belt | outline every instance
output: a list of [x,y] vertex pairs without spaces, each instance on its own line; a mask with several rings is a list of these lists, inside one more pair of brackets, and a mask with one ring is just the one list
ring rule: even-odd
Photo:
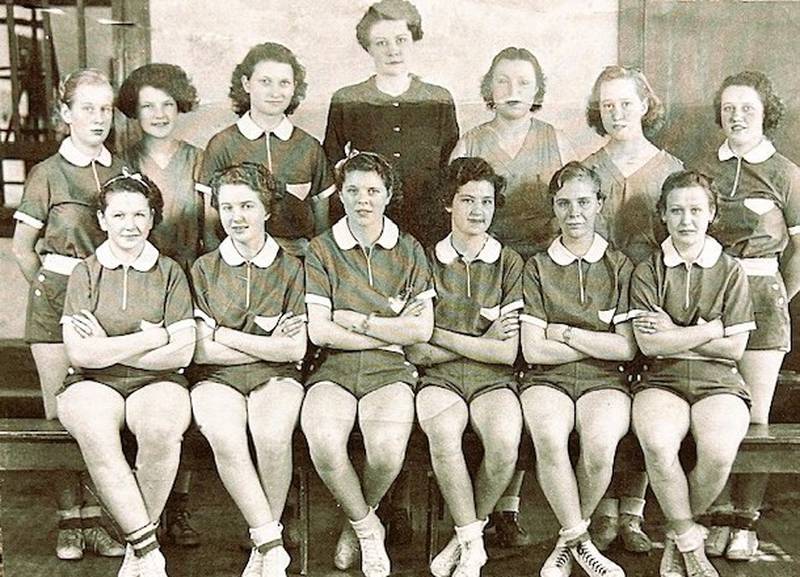
[[774,276],[779,270],[777,257],[767,257],[765,258],[735,258],[741,265],[747,276]]
[[65,276],[69,276],[77,264],[81,262],[82,259],[60,255],[59,254],[49,253],[44,256],[42,263],[42,268],[48,271],[57,273]]

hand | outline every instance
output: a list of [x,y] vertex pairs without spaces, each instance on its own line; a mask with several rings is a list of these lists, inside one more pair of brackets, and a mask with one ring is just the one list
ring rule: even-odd
[[547,339],[559,342],[564,342],[564,333],[569,327],[570,325],[553,323],[549,323],[546,328],[545,335]]
[[519,332],[520,328],[519,311],[511,311],[495,319],[492,323],[483,336],[487,338],[498,340],[506,340],[515,337]]
[[408,301],[399,315],[401,317],[406,317],[413,316],[417,317],[421,315],[425,309],[425,301],[424,301],[415,298]]
[[333,321],[337,324],[348,330],[353,330],[353,327],[361,324],[367,315],[351,310],[336,310],[333,314]]
[[633,319],[634,327],[641,332],[647,334],[653,334],[657,332],[664,332],[678,328],[674,323],[669,315],[662,309],[656,306],[655,311],[643,313]]
[[305,320],[299,315],[295,315],[290,311],[281,316],[275,329],[273,335],[292,338],[301,333]]
[[105,331],[96,318],[88,309],[82,309],[81,311],[71,316],[70,319],[73,327],[82,338],[103,338],[107,336]]

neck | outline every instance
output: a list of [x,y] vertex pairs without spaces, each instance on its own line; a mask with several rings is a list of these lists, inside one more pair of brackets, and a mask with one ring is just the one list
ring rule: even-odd
[[639,155],[645,150],[654,146],[644,135],[640,130],[636,135],[624,140],[610,138],[606,144],[607,151],[618,156],[624,156],[634,157]]
[[673,244],[676,250],[683,260],[688,263],[694,262],[699,256],[704,248],[705,238],[693,244],[685,244],[678,242],[677,243],[673,237]]
[[377,241],[381,234],[383,229],[383,221],[382,219],[375,223],[371,223],[364,227],[361,226],[355,222],[355,219],[351,219],[348,217],[347,222],[351,232],[358,243],[363,247],[370,247]]
[[519,118],[507,118],[499,114],[495,114],[495,121],[497,126],[501,131],[508,132],[528,130],[530,126],[533,117],[533,113],[530,112]]
[[376,83],[377,87],[380,91],[393,96],[397,96],[405,92],[409,89],[412,79],[410,74],[392,75],[383,75],[379,73],[376,76]]
[[93,159],[99,157],[103,149],[103,143],[95,146],[90,146],[71,136],[72,143],[78,151],[87,156]]
[[285,116],[283,113],[276,115],[264,115],[251,108],[250,113],[251,118],[260,128],[266,132],[268,132],[277,127],[281,122]]
[[232,240],[234,247],[241,256],[245,258],[245,260],[249,261],[256,257],[263,248],[266,241],[266,236],[264,234],[254,238],[247,243],[243,243],[232,238]]
[[728,145],[737,157],[741,157],[748,153],[760,144],[765,138],[763,135],[757,139],[752,139],[745,141],[734,140],[729,138],[728,141]]
[[576,238],[561,234],[561,241],[565,248],[571,252],[574,255],[578,257],[583,257],[590,249],[594,241],[594,233],[592,233]]
[[178,140],[170,137],[164,138],[155,138],[149,135],[144,135],[142,139],[143,147],[148,154],[155,155],[171,155],[177,148],[179,144]]
[[459,254],[463,256],[465,260],[470,261],[474,260],[484,247],[488,237],[488,233],[483,233],[479,235],[467,235],[456,229],[453,229],[451,238],[453,246]]
[[125,266],[130,266],[143,252],[145,245],[145,240],[140,244],[130,249],[125,249],[117,245],[113,242],[109,243],[111,251],[118,260]]

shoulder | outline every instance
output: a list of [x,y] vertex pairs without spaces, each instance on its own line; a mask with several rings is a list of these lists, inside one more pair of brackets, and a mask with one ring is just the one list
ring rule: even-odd
[[684,169],[684,162],[666,150],[662,149],[660,152],[662,156],[664,163],[669,167],[673,168],[673,172]]
[[192,266],[192,270],[206,270],[221,259],[220,253],[218,248],[213,250],[198,257],[194,262]]
[[773,166],[775,171],[782,175],[786,178],[793,181],[800,179],[800,167],[792,161],[780,153],[776,152],[769,160]]
[[659,247],[659,250],[655,251],[649,256],[634,267],[633,276],[633,280],[654,277],[657,269],[663,264],[663,252]]
[[295,141],[296,144],[315,150],[321,150],[322,148],[319,140],[303,129],[295,125],[293,125],[292,135],[290,140]]
[[441,86],[423,81],[417,78],[417,88],[423,99],[441,103],[451,104],[453,100],[451,93],[445,88]]
[[372,86],[371,77],[359,83],[345,86],[336,90],[332,97],[332,103],[344,104],[348,103],[364,101],[374,93]]
[[606,260],[616,269],[622,268],[626,266],[632,266],[630,259],[622,252],[615,248],[609,246],[606,250],[604,255]]
[[218,132],[210,139],[206,148],[206,154],[225,148],[235,141],[242,139],[242,138],[236,124],[232,124]]
[[331,227],[322,233],[316,236],[309,242],[308,249],[308,254],[312,254],[319,258],[325,257],[324,255],[333,253],[337,249]]
[[503,264],[508,267],[513,267],[522,268],[524,264],[522,257],[514,250],[511,248],[506,246],[502,246],[501,255],[500,259]]
[[273,264],[277,270],[286,271],[289,277],[296,275],[298,271],[302,271],[303,267],[302,261],[298,258],[290,254],[283,250],[282,249]]
[[34,165],[29,172],[28,176],[28,180],[48,180],[52,178],[57,178],[63,176],[63,169],[65,162],[61,156],[57,153]]

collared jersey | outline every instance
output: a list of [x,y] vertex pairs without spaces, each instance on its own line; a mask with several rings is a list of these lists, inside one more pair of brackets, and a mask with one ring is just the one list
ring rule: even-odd
[[425,246],[430,246],[447,234],[449,220],[443,211],[431,210],[431,198],[441,169],[445,166],[459,135],[455,106],[451,94],[445,88],[424,82],[414,75],[407,91],[395,97],[379,91],[374,76],[361,83],[341,88],[335,92],[331,100],[323,145],[331,164],[335,164],[351,151],[376,152],[387,158],[400,173],[403,200],[389,205],[387,215],[398,223],[401,229],[412,234]]
[[612,246],[621,251],[635,264],[642,261],[659,248],[660,244],[667,236],[667,231],[660,218],[656,207],[661,191],[662,184],[670,174],[683,169],[683,162],[662,149],[635,172],[625,178],[604,147],[587,157],[583,162],[597,173],[601,181],[601,190],[605,198],[601,214],[596,226],[597,231],[611,242]]
[[628,320],[629,307],[628,292],[633,266],[624,254],[609,247],[607,242],[597,233],[588,252],[579,259],[565,248],[560,237],[553,241],[547,250],[537,254],[527,261],[523,275],[524,310],[520,320],[545,329],[550,323],[563,324],[592,331],[613,331],[613,326]]
[[104,148],[97,159],[90,159],[77,150],[69,137],[62,142],[58,152],[33,167],[27,177],[21,202],[14,215],[15,219],[42,231],[39,252],[44,255],[50,253],[81,259],[90,256],[106,237],[105,233],[100,229],[96,214],[100,188],[105,181],[121,173],[122,163]]
[[268,168],[278,181],[282,197],[274,206],[272,215],[267,223],[267,230],[272,236],[293,239],[304,238],[309,239],[314,235],[313,216],[310,202],[312,197],[320,196],[324,199],[335,192],[333,177],[320,143],[313,137],[301,129],[293,126],[287,118],[266,135],[255,123],[247,112],[233,125],[222,130],[211,139],[204,154],[198,180],[200,191],[210,192],[208,186],[215,171],[238,163],[249,162],[261,164]]
[[508,246],[526,257],[545,249],[556,236],[558,228],[553,215],[548,189],[549,182],[555,172],[564,164],[559,147],[555,127],[545,122],[532,117],[529,130],[521,148],[515,157],[511,157],[502,146],[491,122],[484,123],[468,131],[461,139],[456,148],[461,155],[484,158],[497,173],[505,177],[507,181],[504,192],[505,204],[496,210],[490,231],[503,245]]
[[719,192],[717,215],[711,231],[727,253],[737,257],[752,258],[780,256],[787,244],[789,235],[800,233],[800,167],[776,151],[768,140],[763,140],[759,145],[742,157],[735,157],[726,140],[714,157],[705,159],[700,165],[700,170],[713,177]]
[[165,166],[160,166],[146,151],[141,139],[125,152],[126,161],[131,168],[148,176],[161,190],[164,202],[162,220],[151,232],[149,239],[162,253],[174,259],[187,269],[199,254],[203,205],[203,201],[195,189],[195,181],[201,158],[201,149],[182,141]]
[[670,237],[663,242],[660,251],[638,265],[634,272],[631,283],[631,319],[641,311],[655,311],[658,306],[668,314],[676,325],[686,327],[719,319],[723,322],[725,337],[754,330],[755,326],[747,278],[741,266],[730,256],[724,253],[720,244],[707,235],[701,255],[692,263],[685,263],[675,248]]

